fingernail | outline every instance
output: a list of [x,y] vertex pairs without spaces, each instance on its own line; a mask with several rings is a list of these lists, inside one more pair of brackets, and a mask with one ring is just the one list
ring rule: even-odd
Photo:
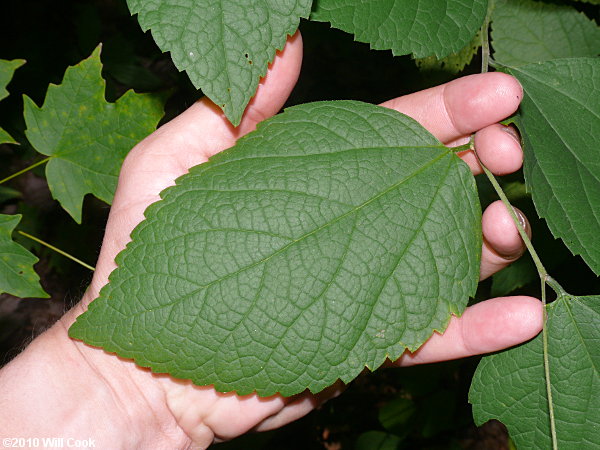
[[528,236],[530,236],[530,226],[528,221],[526,217],[523,212],[519,209],[515,207],[513,207],[514,210],[519,222],[521,226]]
[[503,127],[503,131],[504,131],[512,137],[519,145],[521,144],[521,140],[520,136],[518,132],[513,126],[509,125]]

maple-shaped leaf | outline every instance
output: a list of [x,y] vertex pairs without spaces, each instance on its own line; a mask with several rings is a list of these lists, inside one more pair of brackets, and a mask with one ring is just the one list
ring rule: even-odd
[[273,59],[277,50],[283,48],[287,37],[297,30],[300,19],[309,16],[312,0],[279,0],[275,2],[258,0],[127,0],[131,13],[138,14],[138,20],[144,32],[150,28],[154,39],[161,50],[170,52],[174,64],[180,70],[185,70],[192,83],[221,108],[234,126],[238,125],[248,102],[254,95],[261,77],[265,75],[269,64]]
[[67,69],[61,85],[50,85],[43,105],[40,109],[28,96],[24,97],[25,108],[24,113],[27,127],[26,136],[36,150],[49,157],[46,169],[46,177],[52,195],[77,223],[81,222],[83,197],[89,193],[110,204],[113,198],[119,171],[126,154],[142,139],[155,130],[158,123],[163,114],[163,101],[161,97],[153,94],[138,94],[129,90],[114,103],[107,102],[104,97],[105,83],[101,75],[100,46],[89,58],[74,66]]
[[[25,60],[17,59],[13,60],[0,60],[0,100],[1,100],[8,96],[8,92],[6,89],[6,87],[12,78],[14,71],[25,63]],[[0,144],[7,143],[17,143],[4,129],[0,128]]]
[[[548,354],[554,425],[559,449],[600,449],[600,353],[598,343],[600,339],[600,296],[578,297],[563,295],[547,307]],[[508,350],[483,358],[474,376],[468,400],[473,404],[473,413],[476,423],[480,425],[491,419],[498,419],[505,424],[519,449],[537,449],[544,450],[552,448],[549,406],[543,360],[544,349],[543,338],[541,334],[530,342]]]
[[289,396],[308,389],[316,393],[340,379],[348,383],[366,367],[375,369],[388,358],[398,359],[406,349],[415,350],[437,330],[445,329],[452,314],[461,314],[477,286],[481,251],[481,214],[474,179],[467,165],[415,121],[395,111],[357,102],[343,101],[300,105],[264,122],[235,146],[194,168],[161,194],[163,199],[146,209],[146,219],[132,233],[133,242],[117,257],[117,268],[99,297],[69,330],[71,336],[134,360],[138,364],[223,391],[269,395],[279,392]]
[[21,219],[21,215],[8,215],[0,214],[0,294],[5,292],[18,297],[24,298],[28,297],[43,298],[50,297],[40,285],[38,276],[34,270],[33,265],[38,262],[38,258],[21,246],[12,240],[12,232]]

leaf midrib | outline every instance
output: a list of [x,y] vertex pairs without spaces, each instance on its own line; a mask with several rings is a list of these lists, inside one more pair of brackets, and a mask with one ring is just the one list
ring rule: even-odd
[[[418,175],[445,157],[452,154],[452,150],[448,150],[434,158],[403,179],[377,194],[364,202],[332,220],[306,233],[277,250],[255,262],[240,268],[234,272],[228,274],[203,285],[198,285],[198,288],[192,291],[181,298],[176,299],[170,302],[164,303],[155,309],[165,308],[179,303],[201,291],[207,289],[216,284],[266,262],[279,254],[285,252],[288,248],[330,226],[336,223],[346,217],[360,210],[381,197],[397,188],[404,183]],[[128,315],[128,317],[136,317],[148,311],[141,311],[140,313]]]

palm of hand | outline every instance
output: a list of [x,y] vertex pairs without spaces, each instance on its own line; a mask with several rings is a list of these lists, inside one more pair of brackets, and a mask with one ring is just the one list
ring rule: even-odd
[[[159,199],[159,193],[192,166],[205,162],[210,156],[232,146],[238,138],[254,129],[258,122],[275,114],[282,107],[298,77],[302,50],[301,37],[297,35],[291,38],[283,52],[278,55],[237,129],[232,128],[218,108],[207,99],[202,99],[180,116],[161,128],[137,146],[127,158],[122,170],[95,276],[82,303],[84,308],[107,282],[109,273],[115,268],[114,258],[125,246],[134,227],[143,220],[143,213],[147,206]],[[519,105],[521,90],[513,78],[500,74],[462,78],[452,83],[391,101],[384,105],[414,117],[446,144],[460,143],[474,131],[479,155],[489,168],[496,173],[509,173],[520,167],[522,157],[518,142],[496,122],[513,113]],[[266,429],[278,427],[304,415],[320,402],[338,393],[342,386],[335,386],[317,396],[306,393],[287,399],[279,396],[260,398],[254,395],[242,397],[218,393],[210,387],[199,387],[185,381],[154,375],[130,362],[120,361],[132,375],[140,389],[158,389],[166,405],[162,407],[188,439],[203,447],[216,440],[230,439],[253,428]],[[541,327],[541,308],[537,299],[515,297],[508,299],[493,299],[470,308],[459,318],[454,318],[444,335],[435,335],[415,354],[405,354],[395,365],[405,365],[437,361],[493,351],[525,341],[535,335]],[[482,278],[489,276],[519,256],[523,246],[510,217],[502,204],[492,204],[483,217],[484,241],[482,260]],[[480,170],[473,154],[467,153],[463,157],[475,173]]]

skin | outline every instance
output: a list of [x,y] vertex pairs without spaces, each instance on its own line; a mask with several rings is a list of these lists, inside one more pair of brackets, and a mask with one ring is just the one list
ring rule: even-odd
[[[277,113],[285,102],[298,77],[302,55],[302,41],[298,32],[277,56],[248,107],[239,128],[233,128],[214,104],[205,98],[145,139],[132,150],[124,163],[93,280],[81,302],[0,371],[0,428],[3,437],[59,437],[94,440],[95,448],[205,448],[214,442],[231,439],[250,430],[266,430],[280,427],[306,414],[321,402],[340,393],[344,386],[336,385],[317,395],[303,393],[291,398],[246,396],[218,393],[209,386],[201,387],[138,367],[132,362],[68,338],[67,329],[97,295],[115,266],[114,259],[130,239],[130,232],[141,220],[148,205],[158,200],[160,192],[191,167],[232,146],[238,138],[253,130],[257,123]],[[498,122],[517,110],[523,91],[514,78],[498,72],[461,78],[451,83],[388,101],[382,105],[413,116],[443,142],[456,145],[466,142],[474,132],[474,141],[482,162],[496,174],[506,174],[519,169],[523,161],[518,138]],[[529,340],[542,329],[542,309],[538,299],[523,296],[491,299],[468,308],[460,318],[454,317],[444,334],[435,333],[416,353],[406,353],[390,366],[405,366],[446,360],[495,351]],[[523,253],[523,244],[505,207],[497,201],[483,213],[484,244],[482,249],[481,278],[486,278],[518,258]],[[472,151],[461,155],[475,174],[482,170]]]

